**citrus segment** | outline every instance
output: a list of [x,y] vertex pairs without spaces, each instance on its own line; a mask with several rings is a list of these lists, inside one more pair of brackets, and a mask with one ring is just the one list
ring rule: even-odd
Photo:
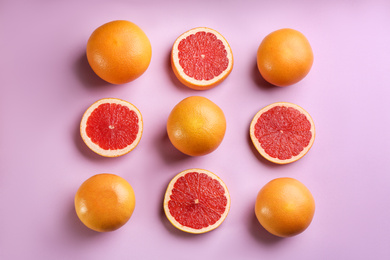
[[251,123],[250,130],[250,134],[253,144],[262,156],[271,161],[276,163],[283,164],[290,163],[299,159],[305,155],[311,147],[315,138],[315,132],[314,123],[310,115],[302,108],[294,104],[285,102],[278,102],[265,107],[256,114]]
[[173,46],[171,56],[172,67],[175,74],[180,81],[185,85],[191,88],[199,90],[203,90],[211,88],[222,82],[231,72],[233,65],[233,55],[230,46],[224,37],[219,33],[212,29],[204,27],[199,27],[190,30],[178,37]]
[[308,228],[312,221],[315,210],[315,201],[310,191],[304,184],[297,180],[292,178],[278,178],[273,180],[272,180],[262,187],[257,196],[255,207],[255,213],[258,220],[263,227],[269,232],[277,236],[284,237],[290,237],[301,233]]
[[95,175],[86,180],[79,188],[75,196],[74,204],[77,215],[84,225],[91,229],[100,232],[104,232],[113,231],[123,226],[129,220],[133,213],[135,206],[135,197],[133,189],[127,181],[121,177],[113,174],[105,174],[107,173]]
[[108,157],[116,157],[127,153],[134,149],[138,144],[142,136],[143,126],[142,116],[138,109],[133,105],[126,101],[114,98],[106,98],[96,102],[89,107],[84,114],[80,126],[80,130],[82,138],[89,148],[100,155]]
[[226,186],[219,177],[208,171],[200,169],[190,169],[180,173],[173,178],[169,184],[165,194],[164,203],[164,210],[167,217],[172,224],[177,228],[183,231],[196,234],[210,231],[216,228],[223,222],[227,215],[230,208],[230,197]]

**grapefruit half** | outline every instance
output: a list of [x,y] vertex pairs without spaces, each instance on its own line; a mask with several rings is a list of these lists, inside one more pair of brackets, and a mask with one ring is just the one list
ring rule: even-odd
[[192,89],[201,90],[205,90],[214,87],[223,81],[230,73],[233,67],[233,55],[230,46],[224,37],[219,33],[212,29],[204,27],[197,27],[184,33],[177,38],[173,45],[171,53],[171,63],[174,73],[181,83]]
[[134,149],[138,144],[141,138],[143,130],[143,120],[140,111],[132,104],[123,100],[115,98],[106,98],[97,101],[90,106],[85,112],[80,123],[80,130],[81,136],[86,145],[93,151],[98,154],[107,157],[117,157],[128,153]]
[[299,106],[292,103],[284,102],[278,102],[269,105],[260,110],[254,117],[250,126],[250,137],[255,147],[264,158],[272,162],[279,164],[285,164],[293,162],[303,157],[309,151],[313,144],[315,137],[315,128],[314,123],[309,113]]
[[209,171],[201,169],[188,169],[177,174],[170,182],[165,193],[164,204],[164,211],[169,221],[178,229],[189,233],[198,234],[208,232],[218,227],[225,220],[230,208],[230,196],[227,187],[221,179],[213,173]]

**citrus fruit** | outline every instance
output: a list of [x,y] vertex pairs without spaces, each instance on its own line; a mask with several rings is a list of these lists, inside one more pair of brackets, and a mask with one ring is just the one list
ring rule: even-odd
[[219,33],[212,29],[204,27],[199,27],[190,30],[184,33],[177,38],[173,45],[171,53],[171,63],[174,73],[181,83],[192,89],[201,90],[205,90],[214,87],[223,81],[230,73],[233,67],[233,56],[231,48],[225,38]]
[[262,189],[258,193],[255,206],[255,213],[258,220],[263,227],[270,233],[280,237],[290,237],[302,233],[310,224],[313,218],[315,210],[315,202],[313,196],[306,186],[297,180],[292,178],[277,178],[264,185]]
[[80,131],[82,139],[89,148],[96,153],[106,157],[117,157],[125,154],[133,150],[138,144],[141,138],[143,130],[143,122],[141,113],[134,105],[126,101],[115,98],[107,98],[96,101],[85,111],[80,124]]
[[309,151],[313,144],[315,137],[315,128],[314,123],[309,113],[299,106],[292,103],[284,102],[278,102],[269,105],[260,110],[254,117],[250,126],[250,137],[255,147],[264,158],[272,162],[279,164],[285,164],[293,162],[303,157]]
[[104,80],[113,84],[123,84],[134,80],[142,75],[147,69],[150,63],[152,51],[150,42],[148,38],[141,28],[131,22],[123,20],[119,20],[109,22],[97,28],[91,35],[87,43],[86,53],[89,64],[95,73]]
[[300,32],[293,29],[285,28],[272,32],[264,38],[259,47],[257,53],[257,62],[258,68],[263,78],[270,83],[277,86],[288,86],[296,83],[302,80],[309,72],[313,63],[313,54],[311,46],[306,37]]
[[113,174],[104,173],[95,175],[86,180],[79,188],[75,196],[74,202],[77,215],[84,225],[93,230],[100,232],[104,232],[113,231],[123,226],[130,219],[135,207],[135,197],[133,189],[127,181],[121,177]]
[[177,149],[185,154],[192,156],[201,156],[212,152],[218,148],[224,137],[226,129],[226,120],[223,111],[215,103],[204,97],[196,96],[192,96],[186,98],[177,104],[172,110],[167,121],[167,130],[168,136],[171,142]]
[[201,169],[189,169],[179,173],[170,181],[165,194],[163,208],[168,219],[176,228],[189,233],[198,234],[210,231],[218,227],[225,220],[230,208],[230,196],[227,187],[220,178],[213,173],[209,171]]

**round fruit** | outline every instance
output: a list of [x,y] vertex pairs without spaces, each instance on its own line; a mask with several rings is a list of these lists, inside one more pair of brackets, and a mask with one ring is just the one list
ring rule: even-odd
[[206,98],[198,96],[191,96],[181,101],[174,107],[169,116],[167,122],[167,130],[168,136],[171,142],[177,149],[186,154],[192,156],[201,156],[212,152],[218,148],[224,137],[226,129],[226,120],[223,111],[213,102]]
[[269,161],[279,164],[285,164],[293,162],[303,157],[309,150],[312,146],[315,138],[315,130],[314,123],[310,115],[302,108],[295,104],[284,102],[278,102],[267,106],[260,110],[254,117],[250,126],[250,136],[254,145],[260,154]]
[[257,62],[258,68],[263,78],[270,83],[277,86],[288,86],[296,83],[303,79],[309,72],[313,63],[313,53],[309,42],[303,34],[298,31],[291,29],[281,29],[271,33],[265,37],[258,48],[257,57]]
[[132,104],[126,101],[114,98],[106,98],[97,101],[90,106],[83,115],[80,126],[80,131],[82,139],[91,150],[105,157],[117,157],[125,154],[133,150],[139,144],[143,130],[143,125],[142,116],[139,110]]
[[176,228],[189,233],[198,234],[207,232],[216,228],[225,220],[230,208],[230,196],[227,187],[219,177],[209,171],[201,169],[189,169],[178,173],[170,182],[166,191],[164,201],[164,210],[168,219]]
[[292,178],[277,178],[266,184],[259,192],[256,200],[255,209],[256,216],[262,226],[269,232],[280,237],[290,237],[298,234],[304,231],[310,224],[313,218],[315,210],[315,202],[313,197],[307,187],[297,180]]
[[113,231],[123,226],[130,219],[135,207],[135,197],[134,192],[130,184],[123,178],[113,174],[97,174],[86,180],[79,188],[75,196],[74,202],[77,215],[84,225],[91,229],[100,232],[104,232]]
[[134,80],[143,74],[147,69],[150,63],[152,51],[150,42],[144,31],[135,24],[131,22],[122,20],[117,20],[105,24],[99,27],[93,32],[88,41],[86,51],[88,62],[95,73],[104,80],[113,84],[123,84]]
[[189,30],[178,37],[174,43],[171,54],[171,62],[174,73],[183,84],[190,88],[198,90],[205,90],[214,87],[223,81],[230,73],[233,67],[233,56],[231,48],[225,38],[219,33],[212,29],[204,27],[200,27]]

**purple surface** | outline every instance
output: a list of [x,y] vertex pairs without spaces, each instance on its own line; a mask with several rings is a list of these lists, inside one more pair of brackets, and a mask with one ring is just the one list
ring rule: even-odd
[[[384,1],[156,1],[1,1],[0,6],[0,63],[2,92],[0,96],[0,259],[213,259],[387,259],[390,255],[390,190],[389,116],[390,78],[390,1]],[[162,209],[163,194],[170,179],[180,171],[194,167],[205,168],[219,175],[229,188],[232,201],[231,211],[225,221],[217,230],[201,235],[190,235],[177,230],[167,221]],[[103,82],[90,69],[85,56],[86,41],[94,29],[104,23],[118,19],[126,19],[138,24],[150,38],[153,51],[150,67],[143,76],[131,83],[117,86]],[[315,120],[317,135],[313,147],[303,159],[288,165],[274,165],[261,159],[251,144],[248,132],[251,118],[264,106],[277,101],[293,102],[305,108]],[[182,86],[174,76],[169,63],[170,50],[176,37],[187,30],[199,26],[206,26],[221,32],[231,45],[235,61],[232,73],[222,84],[208,91],[198,92]],[[102,158],[89,150],[79,136],[79,122],[84,111],[95,101],[106,96],[128,100],[139,108],[144,117],[144,134],[138,147],[129,154],[118,158]],[[316,212],[311,226],[302,234],[292,238],[280,239],[268,234],[258,223],[254,215],[254,203],[258,190],[270,180],[282,176],[293,177],[304,183],[311,191],[316,201]],[[220,106],[227,117],[227,132],[222,144],[214,153],[192,159],[175,150],[167,138],[165,126],[168,115],[175,104],[191,94],[205,96]],[[99,233],[89,230],[78,220],[73,207],[73,198],[80,184],[92,175],[105,172],[117,174],[128,180],[134,188],[137,204],[131,220],[119,230],[109,233]],[[311,73],[298,84],[284,88],[273,87],[263,81],[256,68],[256,51],[261,41],[269,32],[285,27],[295,28],[307,36],[312,46],[315,58]]]

